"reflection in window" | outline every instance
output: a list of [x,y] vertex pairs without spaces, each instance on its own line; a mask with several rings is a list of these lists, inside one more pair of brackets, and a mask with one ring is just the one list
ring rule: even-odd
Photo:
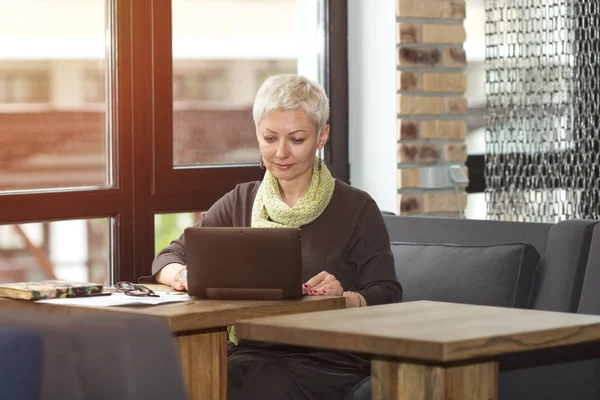
[[182,0],[173,0],[173,92],[174,108],[173,157],[175,166],[223,164],[259,164],[259,154],[251,111],[256,91],[268,76],[281,73],[296,73],[297,69],[297,0],[282,0],[266,2],[262,0],[228,0],[193,2]]
[[45,189],[106,187],[113,183],[109,171],[108,136],[105,123],[104,78],[106,59],[106,0],[66,1],[0,0],[0,97],[0,191],[20,191]]
[[267,77],[276,73],[296,73],[296,62],[292,60],[240,60],[214,61],[198,60],[196,61],[175,61],[174,69],[174,165],[183,165],[230,163],[258,163],[259,156],[251,110],[256,92]]
[[109,280],[109,241],[110,219],[88,219],[64,221],[31,223],[15,225],[0,225],[0,283],[46,280],[51,279],[65,279],[96,282],[106,284]]
[[173,97],[174,101],[222,101],[226,100],[227,94],[227,86],[225,70],[221,69],[205,69],[207,70],[189,71],[174,73],[173,92]]
[[90,66],[82,73],[83,77],[82,90],[83,101],[86,103],[103,103],[105,100],[105,73],[102,67],[94,69]]
[[0,73],[0,103],[48,103],[50,100],[50,80],[49,71],[29,71],[9,70]]

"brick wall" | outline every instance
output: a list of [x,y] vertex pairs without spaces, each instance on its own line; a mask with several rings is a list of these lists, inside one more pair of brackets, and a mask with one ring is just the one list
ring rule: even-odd
[[[416,215],[420,214],[457,216],[466,206],[465,184],[460,188],[457,196],[454,186],[450,184],[443,187],[425,188],[426,184],[423,180],[429,168],[458,164],[466,171],[465,163],[467,156],[465,140],[467,128],[466,123],[467,102],[464,95],[467,87],[467,78],[464,72],[466,65],[466,57],[463,47],[466,35],[463,23],[465,16],[465,0],[398,0],[397,8],[398,124],[398,171],[399,213],[403,215]],[[445,168],[435,168],[436,173],[446,173]]]

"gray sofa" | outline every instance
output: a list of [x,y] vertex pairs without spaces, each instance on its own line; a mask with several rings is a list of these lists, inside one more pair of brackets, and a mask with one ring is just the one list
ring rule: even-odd
[[[488,305],[528,308],[566,312],[580,312],[580,299],[595,297],[586,290],[582,293],[593,233],[598,220],[572,220],[554,224],[469,220],[445,218],[404,217],[384,215],[395,257],[396,271],[405,291],[403,302],[421,299]],[[538,389],[547,385],[546,368],[531,365],[531,357],[516,355],[500,359],[500,400],[512,400],[525,399],[600,398],[596,397],[556,397]],[[359,384],[348,399],[370,399],[370,379]],[[572,384],[581,384],[582,379],[590,382],[590,373],[584,372],[582,377],[575,382],[553,381],[556,386],[563,385],[564,393],[572,393]],[[596,277],[590,270],[585,278],[589,285],[596,279],[600,288],[600,266]],[[585,395],[592,389],[587,384]],[[598,241],[600,247],[600,231],[597,231]],[[596,301],[595,307],[600,308],[600,301]],[[597,256],[600,263],[600,248]]]
[[[600,399],[600,344],[591,344],[570,349],[566,351],[560,348],[550,351],[532,352],[504,357],[500,360],[500,365],[503,370],[500,378],[501,398],[519,400],[535,400],[572,399],[585,400]],[[587,314],[600,315],[600,224],[594,226],[586,266],[583,270],[578,271],[577,276],[573,278],[573,282],[577,285],[577,289],[573,292],[573,300],[566,311]],[[551,309],[559,304],[547,302],[540,305],[541,309]]]

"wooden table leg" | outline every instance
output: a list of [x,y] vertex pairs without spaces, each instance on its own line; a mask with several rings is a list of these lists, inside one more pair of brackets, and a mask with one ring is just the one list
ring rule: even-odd
[[409,363],[374,359],[372,363],[372,400],[454,400],[458,399],[465,400],[498,400],[498,362],[494,361],[445,367],[441,366],[422,365]]
[[227,384],[227,330],[212,330],[203,332],[191,332],[187,334],[178,335],[177,340],[184,376],[190,400],[225,400]]

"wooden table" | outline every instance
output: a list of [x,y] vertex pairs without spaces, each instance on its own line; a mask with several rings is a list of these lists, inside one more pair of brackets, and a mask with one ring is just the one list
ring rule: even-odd
[[[84,316],[97,315],[116,312],[142,314],[166,320],[177,340],[185,380],[191,400],[202,399],[226,399],[227,375],[227,326],[239,320],[250,318],[301,313],[345,308],[345,297],[307,296],[297,300],[266,301],[191,300],[183,302],[142,307],[89,307],[69,305],[60,305],[22,301],[4,300],[0,301],[0,307],[42,310],[48,313]],[[159,285],[148,285],[158,293],[169,290],[169,288]]]
[[262,318],[235,323],[237,337],[245,339],[310,347],[367,353],[372,355],[372,400],[405,399],[449,399],[473,400],[498,398],[498,357],[504,354],[591,342],[600,340],[600,316],[562,313],[424,301],[411,302],[338,311],[330,311],[291,317],[286,316]]

